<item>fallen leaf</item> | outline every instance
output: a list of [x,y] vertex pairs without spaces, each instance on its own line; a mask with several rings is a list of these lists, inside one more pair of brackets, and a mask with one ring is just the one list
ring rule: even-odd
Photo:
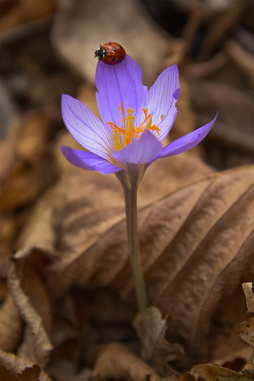
[[[62,224],[59,233],[60,238],[57,250],[61,255],[58,262],[52,265],[52,275],[54,279],[54,287],[49,287],[55,295],[59,295],[62,291],[57,289],[59,285],[62,289],[63,283],[72,282],[72,270],[69,265],[77,263],[79,257],[83,255],[86,247],[93,248],[93,245],[99,243],[101,249],[106,248],[106,240],[112,239],[111,228],[117,227],[119,222],[118,233],[113,229],[113,235],[116,233],[118,238],[115,247],[120,248],[121,254],[117,254],[117,261],[112,257],[114,265],[112,268],[115,274],[117,266],[123,267],[120,258],[124,255],[123,261],[125,262],[127,253],[121,246],[126,234],[124,205],[122,191],[120,185],[114,176],[110,176],[102,177],[100,174],[91,172],[84,172],[72,167],[72,171],[67,173],[67,182],[65,186],[67,190],[65,197],[65,204],[62,216]],[[211,173],[211,170],[198,159],[189,154],[162,160],[161,163],[156,163],[148,169],[139,189],[139,203],[141,208],[166,195],[169,191],[173,191],[191,179],[197,179],[204,174]],[[93,255],[87,258],[86,267],[88,268],[96,263],[99,267],[103,264]],[[55,266],[61,266],[62,270],[66,269],[66,274],[62,273],[59,284],[53,270]],[[82,273],[83,282],[86,276],[91,276],[89,270]],[[107,275],[109,278],[109,271],[108,264],[104,263],[107,268]]]
[[121,344],[115,343],[111,343],[105,346],[98,357],[93,374],[95,379],[106,378],[126,379],[133,381],[143,381],[147,379],[150,381],[172,381],[177,380],[175,376],[164,378],[159,377],[152,367],[147,364]]
[[12,212],[8,213],[1,213],[0,236],[0,248],[1,246],[0,255],[0,260],[1,264],[0,269],[0,274],[1,278],[5,279],[7,278],[9,257],[13,254],[13,250],[15,239],[16,241],[17,234],[23,227],[26,222],[27,218],[27,211],[22,210],[18,213]]
[[139,337],[142,358],[152,364],[156,370],[160,375],[172,375],[172,371],[167,362],[174,360],[184,353],[183,347],[176,343],[170,343],[165,340],[165,333],[167,329],[167,320],[162,318],[161,312],[155,307],[151,307],[136,315],[133,325]]
[[13,354],[2,352],[4,351],[0,350],[0,377],[2,381],[52,381],[49,377],[38,365],[34,364],[27,360],[23,358],[18,357]]
[[254,317],[240,324],[240,337],[250,345],[254,348]]
[[21,345],[19,348],[19,354],[34,363],[43,366],[47,361],[52,346],[49,337],[51,321],[50,306],[48,298],[38,274],[33,270],[28,261],[19,261],[18,263],[10,262],[8,278],[9,288],[16,306],[25,324],[25,330],[23,340]]
[[247,307],[247,312],[251,312],[254,313],[254,284],[253,282],[249,282],[247,283],[243,283],[242,287],[245,294],[246,301]]
[[[1,185],[0,204],[3,211],[12,211],[25,206],[27,207],[29,203],[33,202],[44,189],[55,180],[54,177],[56,173],[52,158],[49,152],[47,143],[51,126],[46,113],[38,111],[26,114],[22,117],[14,121],[14,125],[11,129],[10,137],[7,137],[7,141],[3,144],[3,148],[0,173],[1,173]],[[7,151],[7,162],[4,156]]]
[[196,378],[188,372],[183,373],[185,374],[180,375],[180,378],[179,376],[178,381],[196,381]]
[[[247,318],[245,300],[243,296],[241,282],[239,284],[232,294],[222,299],[219,304],[218,307],[213,315],[209,331],[209,347],[208,352],[212,355],[208,357],[210,362],[224,367],[224,362],[231,361],[237,357],[239,357],[246,361],[250,358],[250,354],[245,353],[247,346],[240,338],[238,332],[240,322]],[[248,279],[247,274],[246,277]]]
[[[248,360],[244,368],[246,371],[252,373],[254,379],[254,317],[253,317],[245,321],[240,324],[239,331],[240,337],[252,347],[252,355]],[[254,301],[253,292],[253,282],[243,283],[243,289],[245,293],[247,308],[248,308],[248,312],[253,311],[253,299]]]
[[214,364],[231,369],[235,371],[239,371],[243,369],[250,359],[253,351],[251,347],[247,346],[244,347],[244,348],[228,355],[225,357],[211,361],[212,364]]
[[[165,315],[170,310],[170,321],[167,340],[172,343],[171,334],[179,338],[192,359],[205,358],[207,349],[207,339],[212,316],[222,298],[233,293],[244,274],[253,274],[252,258],[253,196],[253,166],[247,166],[218,174],[214,174],[177,191],[149,205],[148,198],[151,203],[151,189],[158,190],[155,175],[151,184],[141,194],[141,203],[148,205],[140,209],[139,214],[140,237],[143,266],[151,305],[155,304]],[[98,177],[93,177],[89,174],[84,176],[85,184],[81,185],[82,179],[73,177],[69,190],[58,249],[61,253],[61,258],[54,262],[48,275],[48,286],[51,293],[60,296],[74,285],[85,288],[112,287],[123,299],[134,302],[133,283],[128,259],[125,226],[123,211],[120,207],[121,194],[115,193],[109,176],[101,183]],[[90,195],[89,200],[80,196],[80,189],[84,189],[86,193]],[[100,189],[99,196],[93,199],[93,191],[98,185]],[[110,208],[107,200],[112,200]],[[170,183],[170,177],[164,183]]]
[[23,329],[23,323],[21,319],[18,311],[13,302],[12,298],[9,294],[0,308],[0,349],[7,352],[14,352],[17,348],[21,340]]
[[62,218],[62,210],[65,203],[65,190],[66,182],[64,180],[48,190],[36,205],[21,233],[16,244],[17,250],[15,254],[15,259],[23,259],[29,256],[32,252],[36,251],[46,254],[49,258],[53,258],[56,256],[54,252],[54,247],[56,239],[56,235]]
[[201,364],[193,367],[191,371],[191,374],[197,374],[203,379],[206,381],[252,381],[253,379],[253,374],[247,372],[239,373],[232,370],[215,365],[207,364]]
[[138,335],[139,339],[141,343],[142,353],[142,357],[147,361],[151,360],[153,351],[158,339],[158,338],[166,323],[166,319],[162,319],[160,311],[155,307],[150,307],[145,310],[137,315],[134,320],[133,325]]

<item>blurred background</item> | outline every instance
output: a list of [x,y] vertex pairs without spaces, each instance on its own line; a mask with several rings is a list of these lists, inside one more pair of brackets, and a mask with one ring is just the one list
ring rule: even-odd
[[[4,301],[8,294],[7,278],[9,257],[22,246],[18,238],[25,232],[27,239],[22,256],[36,252],[35,268],[40,277],[49,260],[38,254],[38,247],[53,254],[50,258],[54,263],[55,253],[49,243],[62,240],[67,242],[65,254],[68,274],[69,257],[73,247],[80,245],[80,251],[85,253],[86,227],[80,228],[85,219],[80,211],[86,202],[98,218],[98,208],[109,203],[113,217],[117,214],[122,218],[122,194],[110,177],[100,175],[100,180],[86,171],[82,178],[80,169],[65,189],[67,200],[67,227],[62,228],[63,233],[55,237],[53,229],[48,234],[47,226],[39,223],[46,216],[42,213],[49,205],[52,215],[45,220],[54,223],[54,213],[63,197],[56,192],[42,203],[34,221],[29,220],[37,204],[44,196],[72,168],[60,154],[59,144],[77,146],[64,126],[61,116],[60,98],[62,93],[67,93],[81,100],[96,113],[94,77],[97,62],[93,55],[98,46],[109,41],[120,43],[125,49],[143,68],[143,84],[152,85],[159,73],[169,65],[178,64],[180,71],[181,93],[178,105],[180,112],[168,139],[174,139],[210,121],[219,110],[219,116],[215,126],[202,145],[192,150],[190,156],[180,155],[175,159],[171,157],[169,166],[166,158],[153,172],[155,187],[147,181],[140,189],[144,205],[210,173],[253,163],[254,141],[253,126],[254,118],[253,95],[254,83],[253,32],[254,0],[0,0],[1,11],[0,34],[1,59],[0,64],[0,121],[1,125],[0,144],[0,199],[1,215],[0,238],[0,301]],[[87,309],[101,312],[101,304],[105,299],[103,294],[97,305],[89,294],[85,306],[83,290],[78,299],[77,318],[81,325],[87,318]],[[8,342],[6,351],[14,351],[20,342],[23,324],[15,311],[21,328],[11,347]],[[78,226],[74,224],[68,234],[68,215],[73,221],[73,209]],[[54,294],[55,278],[53,273],[47,292]],[[69,299],[63,302],[70,318]],[[59,283],[66,277],[58,270]],[[58,313],[61,309],[57,303],[54,308]],[[115,318],[115,301],[111,313]],[[96,200],[96,192],[99,188],[101,194]],[[60,226],[65,219],[58,218]],[[77,355],[74,364],[80,363]],[[111,191],[120,196],[112,197]],[[99,237],[95,225],[95,236]],[[82,187],[84,194],[79,194]]]
[[129,54],[141,64],[144,74],[144,83],[151,85],[162,69],[173,63],[179,64],[182,77],[187,81],[192,115],[195,119],[195,127],[207,121],[219,110],[220,116],[216,127],[206,142],[207,158],[212,165],[221,169],[247,163],[253,160],[253,88],[254,84],[253,69],[253,12],[254,4],[252,0],[157,0],[21,0],[1,0],[1,134],[2,140],[11,129],[15,118],[31,118],[30,112],[36,113],[37,117],[45,118],[44,122],[51,127],[42,127],[45,140],[52,140],[63,127],[60,116],[60,93],[65,92],[80,98],[87,102],[92,102],[93,89],[90,96],[88,85],[93,86],[96,63],[94,52],[100,44],[110,41],[120,42]]

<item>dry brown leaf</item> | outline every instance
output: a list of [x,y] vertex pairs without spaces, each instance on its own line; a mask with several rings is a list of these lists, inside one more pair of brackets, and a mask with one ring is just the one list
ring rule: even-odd
[[248,320],[241,323],[240,326],[240,337],[250,345],[254,348],[254,317],[249,319]]
[[151,381],[173,381],[177,378],[174,376],[166,378],[160,378],[153,368],[152,368],[133,353],[128,350],[127,348],[120,344],[116,343],[109,344],[103,349],[98,357],[93,374],[95,379],[106,378],[127,379],[131,381],[143,381],[147,379]]
[[247,346],[244,347],[244,348],[233,353],[231,353],[225,357],[211,361],[212,364],[215,364],[220,366],[229,368],[233,370],[238,371],[242,370],[244,365],[249,361],[252,355],[253,351],[251,347]]
[[[40,192],[54,180],[55,172],[52,158],[49,153],[47,141],[49,138],[49,133],[51,126],[46,113],[38,111],[38,112],[29,113],[25,115],[17,121],[14,121],[14,125],[11,129],[11,134],[3,144],[3,148],[0,173],[1,173],[1,185],[0,204],[3,211],[11,211],[27,205],[36,199]],[[7,161],[4,159],[7,152]]]
[[4,351],[0,350],[0,379],[3,381],[51,381],[47,374],[38,366],[27,360],[23,358],[18,357],[12,354],[3,352]]
[[176,359],[180,354],[184,354],[184,350],[178,343],[168,343],[165,339],[165,334],[167,327],[167,323],[166,319],[163,319],[159,310],[155,307],[151,307],[136,316],[133,325],[137,332],[139,338],[141,349],[142,358],[151,363],[160,375],[171,375],[172,373],[168,365],[168,362]]
[[29,264],[27,260],[16,263],[11,261],[9,268],[8,280],[11,293],[16,306],[25,324],[25,331],[23,340],[19,350],[19,354],[29,360],[41,366],[45,364],[47,361],[49,353],[52,348],[49,337],[49,333],[51,328],[51,318],[49,301],[41,281],[36,273]]
[[247,282],[242,285],[244,293],[245,293],[246,302],[247,306],[247,312],[251,312],[254,313],[254,283],[252,282]]
[[[245,366],[244,368],[247,372],[251,372],[254,380],[254,319],[253,317],[245,321],[240,324],[239,331],[240,337],[252,347],[252,355],[249,356]],[[247,282],[242,284],[242,285],[245,295],[247,307],[247,311],[250,312],[254,312],[254,299],[253,286],[253,282]]]
[[[251,260],[253,253],[253,166],[248,166],[213,175],[179,190],[141,209],[139,213],[140,238],[143,265],[151,304],[156,304],[165,314],[170,310],[170,320],[167,340],[172,343],[171,335],[176,334],[184,343],[185,348],[192,358],[199,358],[206,354],[210,319],[222,297],[232,294],[239,283],[241,277],[246,273],[253,274],[254,270]],[[50,292],[56,295],[61,295],[74,285],[87,288],[112,287],[126,300],[134,300],[132,278],[129,265],[124,218],[122,209],[118,207],[122,195],[115,192],[109,176],[102,183],[96,175],[86,174],[86,183],[82,186],[82,179],[72,178],[61,234],[60,250],[62,256],[52,267],[48,279]],[[155,173],[151,183],[141,192],[141,206],[151,201],[152,189],[160,192],[157,178],[161,177],[164,191],[166,182],[170,185],[170,178],[164,179],[161,171],[160,175]],[[80,197],[80,188],[90,195],[89,201]],[[99,196],[94,198],[92,193],[96,186],[100,187]],[[112,200],[110,209],[108,200]],[[156,169],[159,173],[159,164]]]
[[21,340],[23,327],[23,323],[21,319],[18,311],[13,302],[12,298],[9,294],[1,306],[0,311],[0,349],[4,351],[10,352],[14,352],[17,348],[17,347]]
[[232,370],[215,365],[207,364],[201,364],[193,367],[191,371],[191,374],[197,374],[201,377],[206,381],[251,381],[253,380],[253,376],[254,375],[249,372],[243,372],[245,371],[239,373]]
[[7,278],[8,266],[8,262],[9,258],[13,253],[14,243],[17,236],[17,232],[19,232],[23,227],[27,217],[27,213],[24,211],[19,213],[1,213],[0,234],[0,248],[1,246],[0,255],[0,260],[1,264],[0,269],[0,276],[5,279]]
[[155,307],[150,307],[137,315],[134,320],[133,325],[138,335],[139,339],[141,343],[142,354],[142,358],[147,361],[151,360],[153,351],[159,336],[164,327],[166,323],[166,319],[163,319],[159,310]]
[[[68,287],[69,282],[72,283],[72,274],[76,278],[70,266],[68,265],[75,264],[84,253],[85,247],[92,248],[94,244],[100,244],[102,250],[106,247],[106,243],[101,239],[105,231],[105,239],[112,239],[112,234],[106,233],[111,231],[111,227],[117,226],[117,222],[121,221],[120,232],[117,232],[119,245],[125,238],[125,221],[124,204],[122,192],[120,185],[114,175],[103,176],[97,173],[81,171],[69,165],[72,169],[72,173],[67,173],[68,177],[66,187],[65,204],[62,216],[63,223],[59,232],[59,247],[58,252],[61,253],[59,260],[53,267],[59,268],[56,273],[64,271],[61,275],[61,281],[58,282],[56,274],[52,271],[53,278],[50,277],[49,282],[53,281],[54,286],[49,288],[53,294],[58,295],[63,291],[63,286]],[[188,182],[197,179],[213,171],[198,159],[187,153],[157,162],[148,168],[147,172],[139,187],[139,205],[142,207],[175,190]],[[121,254],[116,256],[119,260],[113,259],[114,263],[113,272],[117,272],[115,266],[121,268],[122,264],[120,258],[124,255],[123,261],[126,261],[126,251],[121,249]],[[103,264],[93,255],[87,258],[86,267],[88,268],[95,265],[100,267]],[[90,276],[90,270],[82,273],[83,282],[85,276]],[[110,275],[108,265],[106,264],[108,277]]]
[[65,180],[59,183],[48,191],[39,201],[31,214],[29,219],[22,232],[16,245],[18,249],[15,255],[15,259],[20,259],[28,257],[33,251],[38,251],[52,258],[55,256],[54,251],[54,247],[56,239],[56,232],[62,219],[62,209],[65,202],[65,191],[66,183]]
[[188,372],[183,373],[185,374],[180,375],[180,378],[179,376],[178,381],[196,381],[196,378]]

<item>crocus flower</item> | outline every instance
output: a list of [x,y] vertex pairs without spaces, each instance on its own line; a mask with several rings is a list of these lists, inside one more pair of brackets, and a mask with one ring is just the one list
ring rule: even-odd
[[162,72],[149,90],[142,83],[142,71],[138,64],[128,54],[122,62],[115,65],[107,65],[101,61],[98,61],[95,80],[97,89],[96,97],[101,119],[96,116],[82,103],[68,95],[62,95],[62,114],[65,125],[76,141],[87,150],[78,150],[67,147],[61,147],[63,154],[73,164],[84,169],[96,171],[106,174],[114,172],[122,185],[125,199],[126,219],[129,253],[137,299],[138,308],[141,312],[148,306],[144,277],[141,264],[138,235],[137,216],[137,191],[138,185],[147,167],[155,160],[181,153],[193,147],[203,140],[214,124],[216,117],[209,123],[163,147],[162,141],[173,126],[177,114],[176,103],[180,93],[178,69],[176,65],[171,66]]
[[123,62],[113,66],[105,65],[102,61],[98,61],[95,79],[97,90],[96,96],[98,108],[101,116],[101,120],[90,111],[84,104],[68,95],[62,95],[62,114],[65,125],[75,140],[87,150],[79,150],[63,146],[62,151],[66,158],[73,164],[84,169],[96,171],[106,174],[114,173],[136,166],[142,173],[153,162],[158,159],[178,154],[190,149],[202,141],[211,129],[217,117],[207,124],[163,147],[162,141],[168,134],[174,123],[177,113],[176,103],[180,93],[179,82],[179,73],[176,65],[170,66],[159,75],[154,84],[149,90],[142,83],[142,72],[140,66],[127,54]]

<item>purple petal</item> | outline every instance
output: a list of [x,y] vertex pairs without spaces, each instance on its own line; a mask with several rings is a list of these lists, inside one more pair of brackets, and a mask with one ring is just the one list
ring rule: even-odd
[[111,155],[117,160],[133,164],[144,164],[152,162],[161,150],[162,146],[161,142],[150,132],[146,129],[140,138],[124,147],[121,151],[116,151]]
[[141,102],[147,92],[147,87],[142,85],[142,71],[139,65],[130,56],[126,55],[125,59],[122,62],[115,65],[107,65],[101,61],[98,61],[95,79],[98,92],[96,93],[98,107],[104,123],[112,122],[121,127],[121,120],[119,108],[121,104],[124,104],[125,109],[129,107],[133,109],[135,113]]
[[157,125],[161,130],[160,134],[158,137],[159,140],[163,140],[166,136],[172,127],[175,120],[177,114],[177,110],[175,106],[179,96],[180,92],[179,77],[179,73],[178,69],[176,65],[172,65],[162,72],[158,77],[154,84],[149,90],[144,100],[143,100],[137,116],[137,125],[142,124],[143,117],[143,113],[142,108],[147,108],[153,119],[152,120],[153,124]]
[[74,98],[66,94],[62,94],[62,116],[65,124],[67,128],[76,141],[82,145],[83,147],[96,154],[100,156],[105,158],[109,158],[112,150],[113,146],[112,132],[109,126],[104,126],[102,122],[82,103]]
[[182,137],[176,140],[164,147],[156,158],[156,159],[164,157],[176,155],[192,148],[202,141],[207,135],[210,131],[214,124],[217,118],[218,114],[218,112],[215,117],[212,121],[190,133],[189,133]]
[[69,147],[63,146],[61,146],[61,148],[62,152],[67,160],[71,163],[78,167],[88,170],[97,171],[106,174],[117,172],[123,169],[112,164],[103,158],[95,154],[90,152],[73,149]]

